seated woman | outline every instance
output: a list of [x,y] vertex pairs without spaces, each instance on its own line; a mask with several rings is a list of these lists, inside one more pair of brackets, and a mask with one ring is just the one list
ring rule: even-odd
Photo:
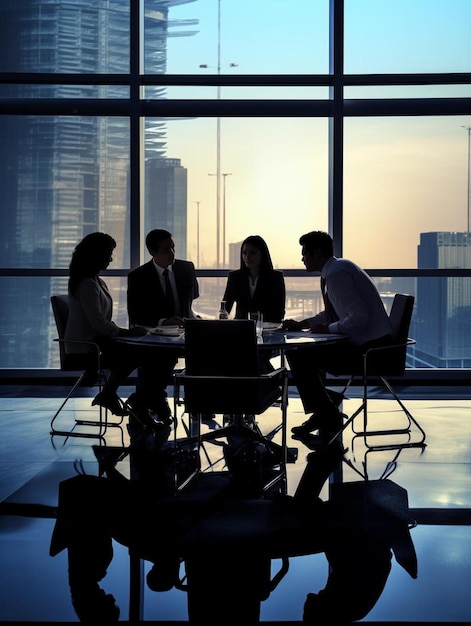
[[[117,343],[113,339],[119,336],[137,336],[147,334],[143,327],[122,328],[112,321],[113,300],[107,286],[99,276],[100,271],[106,269],[112,260],[112,254],[117,242],[109,235],[101,232],[94,232],[85,236],[75,249],[70,262],[68,287],[69,297],[69,314],[65,334],[65,340],[95,342],[102,351],[102,365],[109,370],[109,375],[101,392],[93,400],[92,405],[101,405],[120,417],[128,413],[117,393],[118,388],[126,379],[129,374],[148,357],[142,347]],[[68,353],[86,352],[90,349],[86,346],[80,346],[66,343],[65,348]]]
[[286,292],[283,273],[274,269],[269,250],[265,241],[260,235],[251,235],[242,242],[240,253],[240,269],[229,272],[223,300],[225,300],[228,313],[236,302],[235,319],[247,319],[249,313],[260,311],[263,315],[263,320],[267,322],[281,322],[285,314],[285,302]]

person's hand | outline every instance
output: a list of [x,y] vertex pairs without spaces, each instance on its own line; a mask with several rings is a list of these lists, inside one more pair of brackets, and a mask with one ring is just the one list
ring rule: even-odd
[[162,324],[164,326],[178,326],[183,327],[184,325],[184,319],[181,317],[175,316],[164,320]]
[[329,326],[325,324],[318,324],[311,327],[310,330],[311,333],[322,334],[327,334],[331,331],[329,331]]
[[143,327],[139,326],[135,326],[128,329],[124,329],[126,330],[126,335],[131,337],[138,336],[143,336],[147,334],[147,330]]
[[303,329],[302,322],[291,319],[288,319],[283,321],[282,326],[282,330],[290,330],[292,331],[299,330]]

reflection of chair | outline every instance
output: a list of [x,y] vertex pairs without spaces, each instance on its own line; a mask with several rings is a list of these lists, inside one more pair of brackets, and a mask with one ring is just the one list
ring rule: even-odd
[[[285,479],[286,450],[287,372],[283,366],[268,373],[262,373],[261,359],[258,350],[254,322],[247,320],[208,320],[192,319],[185,322],[185,371],[175,374],[175,415],[178,404],[182,404],[189,416],[189,424],[186,428],[188,437],[182,440],[185,445],[195,443],[199,449],[208,441],[221,444],[221,440],[226,439],[225,452],[227,464],[230,470],[232,461],[236,466],[244,456],[254,454],[247,464],[257,465],[257,459],[261,463],[274,461],[277,468],[276,475],[265,482],[262,489],[267,489],[276,482]],[[281,410],[281,423],[271,433],[263,435],[254,417],[261,414],[275,403],[279,403]],[[206,414],[223,414],[228,424],[220,428],[201,434],[201,417]],[[281,429],[281,445],[272,441],[273,436]]]
[[[90,342],[65,340],[65,331],[69,312],[68,295],[52,295],[51,302],[53,313],[58,333],[58,338],[54,340],[59,343],[60,367],[62,372],[81,372],[71,389],[52,419],[50,425],[51,429],[50,434],[71,437],[103,438],[108,426],[119,426],[122,421],[109,423],[107,410],[100,406],[98,420],[91,420],[75,419],[74,425],[71,430],[55,429],[54,422],[66,404],[79,386],[98,386],[99,392],[106,377],[102,367],[100,350],[97,344]],[[66,350],[66,345],[75,345],[82,348],[86,347],[90,352],[79,352],[71,353]],[[78,426],[87,426],[94,429],[90,430],[74,430]]]
[[[336,375],[346,373],[350,378],[343,392],[345,392],[356,377],[361,377],[363,390],[362,403],[358,408],[343,425],[342,431],[351,424],[355,435],[363,438],[366,447],[370,449],[395,449],[409,447],[418,447],[425,448],[425,433],[396,393],[386,377],[395,376],[403,376],[406,368],[406,355],[408,346],[415,344],[415,340],[408,337],[414,304],[414,296],[404,294],[395,294],[390,313],[390,318],[393,330],[393,345],[371,348],[364,353],[361,368],[354,372],[336,372]],[[372,385],[373,381],[377,381],[385,387],[400,406],[407,419],[407,423],[402,427],[397,427],[389,429],[368,429],[368,388]],[[376,444],[367,443],[370,436],[408,434],[408,440],[402,443]],[[363,413],[363,429],[359,431],[355,430],[354,425],[355,418]],[[410,441],[412,425],[418,429],[420,436],[418,440]]]

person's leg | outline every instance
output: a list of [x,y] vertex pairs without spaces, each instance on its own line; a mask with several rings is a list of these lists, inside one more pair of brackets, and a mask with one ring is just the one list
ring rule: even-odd
[[331,364],[337,362],[343,358],[335,344],[327,345],[318,344],[314,346],[310,346],[288,351],[286,356],[291,372],[302,402],[305,413],[337,413],[337,406],[332,400],[325,387],[325,373]]
[[142,364],[138,369],[138,377],[136,385],[136,393],[139,404],[143,405],[152,412],[157,414],[160,420],[166,421],[171,418],[172,412],[168,404],[166,387],[171,383],[173,371],[177,362],[175,355],[169,352],[162,351],[154,358]]
[[101,392],[92,400],[92,405],[99,405],[106,408],[116,415],[123,416],[128,414],[118,394],[118,389],[137,366],[137,363],[134,355],[125,344],[119,344],[112,339],[107,337],[100,340],[102,352],[101,364],[101,368],[109,371]]
[[349,343],[345,342],[336,344],[319,344],[287,352],[287,359],[306,414],[312,413],[311,417],[301,425],[293,427],[292,432],[296,435],[303,435],[318,429],[322,430],[328,435],[340,429],[344,415],[339,411],[337,398],[325,388],[326,371],[339,372],[344,368],[348,372],[352,365],[358,361],[359,355],[357,348]]

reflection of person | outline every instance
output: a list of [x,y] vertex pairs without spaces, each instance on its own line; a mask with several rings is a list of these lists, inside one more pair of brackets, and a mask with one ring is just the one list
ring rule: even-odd
[[[131,329],[121,328],[112,321],[113,301],[106,284],[99,276],[100,271],[107,268],[112,259],[112,254],[117,242],[109,235],[101,232],[87,234],[74,250],[69,267],[69,314],[65,334],[65,340],[94,342],[99,345],[103,352],[103,365],[110,368],[109,375],[101,393],[96,396],[92,404],[105,407],[118,416],[127,414],[117,393],[118,388],[137,365],[143,356],[140,350],[116,342],[112,339],[119,336],[136,336],[146,334],[145,328],[137,327]],[[66,342],[65,349],[69,352],[81,351],[79,345]],[[82,346],[82,351],[90,351],[88,347]]]
[[[154,229],[147,234],[146,245],[152,259],[128,274],[128,282],[127,303],[130,326],[155,327],[161,325],[183,325],[184,318],[193,317],[192,303],[199,295],[199,288],[193,263],[175,258],[175,244],[171,233],[161,229]],[[170,381],[177,360],[174,354],[161,351],[152,364],[138,369],[138,381],[133,398],[128,399],[128,403],[137,402],[158,414],[161,419],[169,418],[171,412],[167,402],[166,387]],[[171,293],[166,291],[165,271],[168,270]]]
[[271,322],[281,322],[285,313],[285,285],[282,271],[274,270],[268,246],[263,238],[257,235],[248,236],[242,243],[240,251],[240,269],[229,272],[223,300],[225,300],[228,313],[236,302],[235,319],[247,319],[249,312],[261,311],[264,321]]
[[[109,622],[117,621],[119,613],[112,596],[105,594],[98,584],[105,576],[113,555],[112,539],[129,548],[130,553],[153,564],[147,576],[147,584],[153,591],[166,591],[180,584],[180,562],[185,563],[189,623],[221,624],[221,616],[231,611],[231,623],[259,624],[260,604],[276,587],[270,579],[271,559],[325,552],[330,566],[327,584],[318,594],[309,594],[304,605],[304,622],[309,623],[345,623],[365,617],[380,596],[390,572],[392,554],[414,579],[417,575],[417,559],[409,531],[411,519],[405,490],[387,480],[368,482],[336,484],[342,489],[324,502],[318,496],[327,479],[342,461],[344,451],[340,442],[336,441],[319,452],[310,453],[300,483],[293,496],[275,495],[258,499],[247,498],[237,489],[232,492],[227,482],[206,483],[202,492],[181,493],[174,497],[154,489],[149,481],[114,479],[80,475],[60,483],[57,518],[50,545],[51,557],[68,548],[68,575],[73,604],[82,623],[98,617]],[[209,587],[207,582],[216,570],[218,574]]]
[[308,272],[320,272],[325,304],[325,309],[313,317],[301,321],[285,320],[283,327],[288,330],[310,329],[313,333],[330,333],[343,335],[347,340],[324,345],[318,344],[314,349],[302,348],[287,353],[287,358],[306,413],[312,413],[311,417],[301,425],[292,429],[294,434],[301,435],[317,430],[327,433],[337,432],[342,424],[342,416],[332,394],[328,393],[324,385],[326,372],[343,373],[359,368],[364,349],[391,343],[391,324],[379,293],[371,278],[357,265],[346,259],[336,258],[333,254],[333,241],[326,232],[314,231],[301,236],[299,242],[302,247],[302,259]]

